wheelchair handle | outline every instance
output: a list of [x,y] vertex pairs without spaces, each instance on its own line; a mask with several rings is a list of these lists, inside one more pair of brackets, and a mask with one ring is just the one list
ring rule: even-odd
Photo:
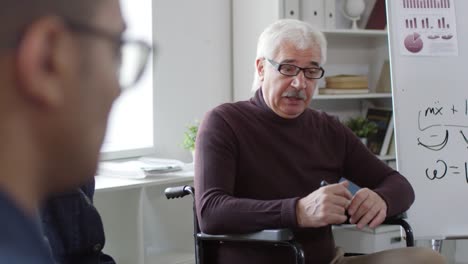
[[194,194],[194,190],[193,187],[186,185],[185,186],[169,187],[165,189],[165,195],[167,199],[170,199],[181,198],[189,194]]

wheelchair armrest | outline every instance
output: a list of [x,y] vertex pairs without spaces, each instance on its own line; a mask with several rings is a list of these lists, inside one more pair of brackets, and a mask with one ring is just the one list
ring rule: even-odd
[[[406,213],[402,213],[391,217],[387,217],[383,223],[381,224],[384,225],[398,225],[402,227],[405,232],[406,239],[406,243],[407,247],[414,247],[414,237],[412,228],[407,221],[403,219],[407,218]],[[340,225],[335,225],[338,226],[345,226],[349,224],[349,223],[348,219],[346,222]]]
[[381,224],[398,225],[399,225],[399,221],[404,219],[408,217],[407,216],[406,213],[401,213],[394,216],[388,217],[387,217],[383,223]]
[[231,241],[235,241],[239,242],[244,241],[244,242],[248,241],[257,242],[287,242],[293,240],[294,236],[292,230],[286,228],[282,229],[268,229],[256,232],[243,234],[238,234],[216,235],[212,235],[204,233],[198,233],[196,236],[203,240]]
[[406,213],[402,213],[391,217],[389,217],[381,224],[392,225],[398,225],[402,227],[404,229],[406,237],[406,241],[407,247],[414,247],[414,237],[412,228],[407,221],[403,220],[406,218]]
[[246,242],[256,242],[267,243],[277,245],[282,245],[291,248],[294,252],[297,264],[304,264],[305,262],[304,252],[300,244],[293,240],[294,238],[293,232],[290,229],[285,228],[281,229],[268,229],[256,232],[243,234],[219,235],[214,235],[206,234],[202,232],[196,234],[196,241],[201,240],[205,241],[209,240],[216,241]]

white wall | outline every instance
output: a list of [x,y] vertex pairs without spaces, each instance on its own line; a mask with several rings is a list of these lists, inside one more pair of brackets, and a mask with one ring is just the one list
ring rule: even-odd
[[233,96],[235,101],[246,100],[253,96],[251,89],[254,75],[257,41],[259,36],[266,26],[272,23],[280,17],[280,0],[233,0],[233,44],[234,48],[233,53]]
[[180,159],[186,161],[192,161],[189,152],[183,149],[181,145],[185,128],[195,119],[201,120],[205,112],[217,105],[231,100],[232,83],[231,50],[231,0],[153,0],[154,42],[156,46],[155,79],[155,138],[156,156]]

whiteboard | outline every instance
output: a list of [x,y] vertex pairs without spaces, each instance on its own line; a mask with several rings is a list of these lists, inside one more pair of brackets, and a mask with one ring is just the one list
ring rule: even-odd
[[[392,0],[387,2],[392,83],[398,169],[410,182],[415,190],[416,200],[408,212],[408,218],[417,239],[439,239],[453,237],[468,236],[468,89],[468,17],[465,12],[468,8],[468,0]],[[448,39],[439,38],[444,36]]]

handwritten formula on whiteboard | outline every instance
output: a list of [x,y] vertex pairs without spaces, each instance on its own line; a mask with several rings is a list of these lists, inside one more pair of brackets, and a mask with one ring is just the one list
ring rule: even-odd
[[[452,154],[456,148],[461,148],[468,149],[468,99],[458,101],[443,105],[438,99],[418,112],[418,128],[419,134],[416,140],[418,146],[422,151],[427,152],[438,153],[435,155],[431,155],[434,159],[432,166],[425,168],[425,176],[430,180],[441,180],[448,176],[452,177],[460,177],[468,184],[468,156],[461,156],[459,160],[454,160]],[[448,159],[449,155],[452,158]]]

